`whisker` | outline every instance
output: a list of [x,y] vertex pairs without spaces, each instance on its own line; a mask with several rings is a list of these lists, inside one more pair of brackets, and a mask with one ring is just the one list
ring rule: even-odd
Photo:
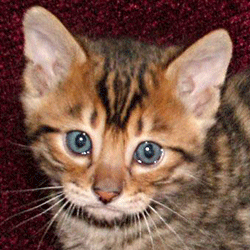
[[34,192],[44,190],[50,190],[63,189],[63,186],[55,186],[53,187],[48,187],[36,188],[32,189],[16,190],[8,190],[0,191],[0,193],[6,194],[11,193],[17,193],[30,192]]
[[[204,237],[210,241],[212,239],[211,235],[195,225],[195,223],[186,218],[182,216],[181,215],[181,214],[176,212],[173,210],[171,210],[172,212],[177,214],[177,215],[182,217],[190,226],[201,233]],[[183,209],[172,201],[170,200],[172,199],[167,198],[170,203],[174,205],[174,206],[180,210],[181,210]],[[165,205],[160,203],[157,204],[164,206],[165,207]],[[171,208],[167,207],[165,208],[170,209]],[[157,201],[153,201],[157,203]]]
[[[62,198],[62,199],[58,201],[50,207],[44,211],[35,216],[32,217],[18,224],[10,230],[7,232],[10,232],[24,224],[32,220],[33,220],[38,217],[46,213],[52,209],[54,207],[65,199],[66,198]],[[64,195],[62,194],[60,195],[59,195],[56,197],[54,198],[58,198]]]
[[[66,212],[62,217],[60,221],[58,221],[57,228],[58,231],[56,236],[55,234],[51,241],[51,245],[54,239],[55,240],[56,237],[60,238],[61,237],[62,227],[64,223],[65,218],[68,216],[67,212],[69,209],[71,205],[66,209]],[[67,205],[69,202],[70,201],[67,201]],[[60,228],[59,230],[59,225],[61,225]]]
[[43,203],[28,209],[20,212],[16,214],[9,217],[2,222],[0,223],[0,227],[1,226],[7,222],[8,221],[16,217],[29,212],[39,208],[47,204],[61,196],[62,196],[62,192],[60,192],[56,194],[53,196],[54,197],[50,199],[45,202],[43,202]]
[[138,232],[137,228],[138,230],[138,226],[136,214],[133,214],[133,222],[136,229],[134,233],[133,231],[133,235],[134,237],[132,238],[136,239],[138,235],[137,231]]
[[144,211],[141,213],[145,221],[145,225],[146,224],[150,239],[151,240],[152,248],[154,250],[154,240],[153,239],[151,230],[148,222],[146,217],[144,213]]
[[24,148],[30,149],[31,148],[35,146],[33,146],[27,145],[15,142],[9,141],[8,141],[10,144]]
[[187,222],[190,223],[189,220],[177,212],[165,205],[160,202],[157,201],[151,198],[150,200],[155,203],[165,208],[171,212],[175,214]]
[[174,235],[178,238],[185,248],[186,249],[188,250],[189,249],[188,247],[183,240],[178,234],[165,220],[151,205],[150,208],[154,213],[155,211],[155,213],[159,218],[166,226]]
[[[24,151],[31,151],[32,149],[34,150],[38,149],[38,147],[33,145],[27,145],[23,144],[10,141],[9,142],[9,143],[15,146],[16,146],[20,147],[17,149],[13,149],[16,151],[18,150],[19,155],[20,153],[20,149]],[[29,157],[32,158],[33,160],[33,157]]]
[[[128,226],[129,229],[128,228],[129,236],[130,234],[132,238],[134,235],[132,228],[133,228],[134,221],[133,218],[133,214],[130,214],[129,217],[130,222],[129,223],[129,228]],[[129,230],[130,228],[131,230]]]
[[[48,182],[47,176],[46,178],[44,175],[44,180],[42,181],[39,180],[39,182],[38,186],[40,187],[44,185],[44,184]],[[55,187],[60,187],[58,186],[52,186]]]
[[189,173],[185,173],[185,175],[191,177],[192,178],[199,183],[205,186],[208,186],[209,184],[209,183],[199,179],[200,178],[196,177],[193,175]]
[[77,206],[77,218],[80,218],[80,208],[81,207]]
[[46,229],[38,245],[38,246],[37,250],[39,250],[44,239],[44,238],[48,231],[51,227],[53,223],[54,223],[56,219],[62,211],[64,208],[69,202],[68,200],[58,211],[52,218],[49,223],[49,224]]
[[140,218],[139,213],[136,214],[139,224],[139,236],[140,238],[139,245],[141,249],[142,237],[142,227]]
[[18,207],[17,209],[19,209],[19,210],[25,207],[29,207],[33,204],[35,204],[47,199],[51,197],[54,197],[56,195],[62,193],[60,192],[56,193],[53,193],[49,195],[45,196],[41,198],[31,202]]
[[[145,212],[150,219],[151,219],[152,223],[154,226],[161,241],[163,246],[165,246],[165,243],[159,231],[157,226],[152,217],[149,213],[149,211],[148,213],[145,209]],[[151,209],[152,209],[150,205],[149,207]]]
[[114,222],[115,226],[115,230],[117,233],[118,228],[116,220]]
[[73,205],[69,214],[70,217],[72,217],[72,215],[76,207],[76,204],[72,203],[72,205]]
[[[73,203],[71,203],[67,209],[66,209],[64,217],[63,217],[60,225],[58,223],[58,237],[60,238],[61,235],[63,231],[62,229],[67,220],[70,218],[70,212],[73,206]],[[67,204],[70,203],[69,200]],[[60,226],[60,230],[59,227],[59,225]]]
[[85,210],[81,209],[81,218],[83,221],[84,217],[84,211]]
[[128,234],[127,229],[125,226],[124,231],[125,245],[127,245]]

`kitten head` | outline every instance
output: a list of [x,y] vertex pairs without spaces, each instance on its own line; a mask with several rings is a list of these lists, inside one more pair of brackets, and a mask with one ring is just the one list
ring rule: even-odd
[[163,49],[129,40],[111,40],[89,41],[85,39],[76,40],[52,14],[40,7],[34,7],[27,12],[24,19],[25,53],[27,63],[24,75],[25,84],[22,99],[29,135],[33,145],[35,155],[40,161],[41,167],[51,179],[53,183],[60,183],[63,187],[65,198],[88,214],[85,220],[90,217],[110,221],[145,211],[152,202],[167,196],[174,195],[188,183],[195,181],[192,177],[196,172],[197,163],[202,152],[204,139],[208,129],[215,123],[215,117],[220,101],[220,87],[224,81],[232,52],[232,43],[226,30],[218,30],[210,33],[182,52],[173,47]]

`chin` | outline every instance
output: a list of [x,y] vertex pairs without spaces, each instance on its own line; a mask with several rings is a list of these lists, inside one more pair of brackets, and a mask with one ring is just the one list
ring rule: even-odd
[[97,219],[100,220],[110,221],[117,220],[121,220],[128,215],[125,214],[125,213],[116,209],[110,208],[106,206],[87,206],[85,209],[87,213],[91,215]]

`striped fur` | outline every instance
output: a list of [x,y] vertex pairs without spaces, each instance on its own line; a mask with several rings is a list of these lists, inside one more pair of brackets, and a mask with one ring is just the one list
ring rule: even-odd
[[[63,249],[85,250],[149,250],[196,249],[241,250],[250,249],[250,129],[250,92],[249,73],[244,73],[227,80],[219,92],[218,83],[193,93],[193,83],[188,86],[189,76],[183,83],[179,79],[179,71],[182,77],[194,63],[202,71],[203,62],[210,63],[211,53],[216,60],[220,60],[219,51],[230,51],[223,44],[231,45],[224,31],[218,31],[201,39],[193,46],[184,51],[174,47],[161,48],[131,40],[103,40],[93,41],[83,38],[77,40],[79,45],[74,43],[67,32],[44,9],[34,8],[27,14],[24,22],[26,42],[26,55],[29,60],[24,74],[25,86],[22,98],[30,142],[41,167],[49,177],[52,185],[63,185],[63,196],[55,200],[52,205],[56,228]],[[49,59],[45,66],[34,57],[29,48],[29,37],[31,16],[43,24],[43,19],[53,23],[53,33],[69,42],[65,49],[67,53],[63,54],[59,58],[51,56],[52,68],[46,72]],[[163,148],[164,154],[157,164],[144,165],[137,162],[134,156],[139,144],[145,141],[154,141]],[[67,148],[66,135],[71,131],[85,131],[91,139],[93,146],[90,153],[83,156],[74,154]],[[221,81],[230,60],[229,55],[226,63],[222,60],[215,68],[222,67],[218,74]],[[70,46],[73,51],[76,45],[78,53],[71,54]],[[115,197],[110,200],[110,194]]]
[[[106,109],[107,119],[107,124],[111,125],[112,124],[120,128],[124,128],[129,118],[130,114],[137,105],[142,105],[143,99],[149,95],[148,91],[150,87],[157,87],[158,85],[155,69],[155,65],[159,64],[163,62],[166,64],[177,55],[178,48],[173,47],[165,51],[153,46],[151,46],[131,40],[105,40],[95,42],[88,46],[86,40],[82,40],[83,46],[93,50],[92,53],[96,53],[105,58],[103,64],[103,74],[100,80],[96,84],[96,89]],[[150,83],[153,86],[146,86]]]

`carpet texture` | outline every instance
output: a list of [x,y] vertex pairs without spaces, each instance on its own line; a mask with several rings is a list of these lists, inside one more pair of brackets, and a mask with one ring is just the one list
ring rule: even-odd
[[[3,222],[7,218],[24,210],[39,205],[31,202],[42,198],[40,192],[15,192],[10,190],[17,190],[32,189],[43,185],[44,177],[38,170],[30,152],[25,146],[26,142],[23,121],[24,117],[19,100],[22,80],[21,76],[24,66],[23,47],[22,18],[25,10],[31,6],[40,5],[53,12],[73,33],[81,33],[93,37],[101,37],[105,36],[114,37],[126,36],[136,38],[142,41],[160,44],[191,43],[210,31],[222,27],[229,31],[234,44],[234,55],[230,67],[230,72],[234,73],[245,69],[250,63],[250,1],[244,0],[144,0],[137,1],[119,0],[49,1],[45,0],[37,1],[32,0],[18,1],[0,0],[0,130],[0,249],[10,250],[33,250],[37,249],[44,250],[60,249],[54,244],[55,240],[51,229],[44,235],[50,217],[46,212],[47,207],[32,210]],[[41,216],[36,216],[41,212]]]

